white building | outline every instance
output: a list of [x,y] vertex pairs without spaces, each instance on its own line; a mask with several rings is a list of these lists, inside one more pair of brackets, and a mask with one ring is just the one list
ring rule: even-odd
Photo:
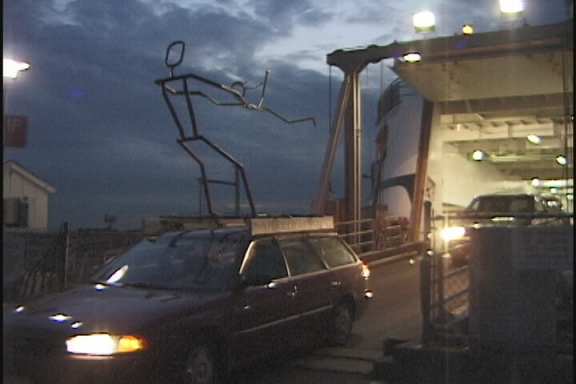
[[21,165],[14,161],[6,161],[3,165],[3,205],[4,211],[3,220],[4,228],[13,228],[37,231],[45,231],[48,227],[48,216],[49,194],[55,193],[56,189]]

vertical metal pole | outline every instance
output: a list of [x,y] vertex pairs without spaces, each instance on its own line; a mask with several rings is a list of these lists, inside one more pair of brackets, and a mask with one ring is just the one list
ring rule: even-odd
[[64,289],[68,287],[68,276],[70,248],[70,226],[68,222],[64,222],[64,232],[65,236],[64,241],[64,252],[63,269],[62,274],[63,272],[63,287]]
[[240,178],[239,169],[235,168],[235,214],[238,218],[240,215]]
[[326,203],[330,187],[330,179],[334,165],[336,154],[344,126],[345,119],[351,97],[351,76],[347,73],[340,89],[338,108],[332,124],[333,129],[330,133],[329,143],[324,156],[321,178],[320,187],[313,203],[313,210],[315,214],[324,214],[326,210]]
[[431,202],[425,202],[424,207],[424,228],[425,238],[420,267],[420,292],[421,304],[422,326],[422,340],[424,345],[426,345],[430,342],[432,335],[431,316],[431,265],[430,258],[433,256],[430,236],[431,232],[432,206]]
[[416,171],[416,179],[414,185],[414,190],[412,207],[410,240],[414,241],[418,240],[420,230],[425,189],[426,185],[429,149],[431,134],[433,115],[433,103],[424,99],[421,121],[421,126]]
[[200,178],[198,178],[198,216],[201,217],[202,215],[202,203],[203,205],[202,196],[203,192],[202,185],[203,187],[202,179]]
[[[359,232],[360,230],[362,191],[362,146],[362,105],[360,85],[359,72],[354,72],[350,74],[351,88],[351,102],[348,106],[346,120],[345,149],[345,178],[346,182],[345,193],[345,197],[347,213],[347,220],[354,221],[352,232]],[[354,243],[359,243],[359,238],[354,236]]]

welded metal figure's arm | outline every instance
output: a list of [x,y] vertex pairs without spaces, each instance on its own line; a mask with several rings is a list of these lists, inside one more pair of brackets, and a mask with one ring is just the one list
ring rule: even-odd
[[271,114],[281,120],[289,124],[299,123],[302,122],[308,121],[312,122],[313,125],[316,126],[316,123],[315,118],[311,117],[303,118],[299,119],[289,120],[283,116],[277,113],[266,107],[262,107],[262,111],[267,112]]
[[[270,75],[270,71],[266,69],[264,79],[265,80],[253,87],[248,86],[245,82],[239,81],[234,82],[229,86],[215,82],[202,76],[191,73],[184,75],[174,76],[174,70],[176,66],[180,65],[184,51],[184,47],[182,44],[181,55],[175,63],[168,63],[169,51],[174,47],[184,43],[180,42],[175,42],[168,46],[166,57],[166,64],[170,69],[170,77],[166,79],[157,80],[156,84],[160,85],[167,90],[170,94],[181,96],[187,94],[193,96],[200,96],[219,106],[237,106],[245,108],[252,111],[263,112],[267,112],[278,118],[288,124],[294,124],[302,122],[310,121],[315,125],[315,119],[311,117],[296,119],[287,119],[269,108],[264,106],[265,93]],[[226,93],[236,99],[237,103],[224,102],[217,99],[200,91],[191,91],[187,89],[178,90],[170,86],[168,83],[180,80],[186,85],[188,79],[194,80],[217,89]],[[262,89],[258,103],[250,103],[246,98],[246,90],[258,89]]]

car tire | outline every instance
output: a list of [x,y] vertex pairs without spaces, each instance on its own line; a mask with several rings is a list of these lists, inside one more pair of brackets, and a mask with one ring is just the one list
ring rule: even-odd
[[334,308],[330,319],[329,332],[327,340],[328,344],[332,346],[345,346],[349,341],[352,329],[353,321],[353,312],[351,307],[347,302],[342,302]]
[[184,366],[184,377],[183,384],[219,384],[218,376],[217,361],[215,354],[212,348],[205,344],[191,348],[187,355]]

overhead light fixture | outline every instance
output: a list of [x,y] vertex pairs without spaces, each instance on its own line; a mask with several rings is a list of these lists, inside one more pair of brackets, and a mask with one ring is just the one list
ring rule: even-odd
[[416,52],[410,52],[408,53],[407,53],[402,56],[403,60],[404,61],[408,63],[416,63],[421,61],[422,57],[420,53]]
[[558,164],[562,166],[568,165],[567,164],[567,160],[566,156],[562,155],[557,155],[555,159]]
[[550,188],[550,193],[554,194],[558,194],[559,190],[556,188]]
[[531,134],[527,136],[527,139],[530,143],[535,144],[540,144],[542,141],[541,137],[537,135]]
[[522,0],[499,0],[500,10],[503,14],[508,15],[513,15],[511,16],[517,15],[523,12],[524,10],[524,5]]
[[25,62],[16,61],[8,58],[3,58],[3,77],[14,79],[16,78],[20,72],[28,70],[30,68],[30,64]]
[[432,12],[428,11],[422,11],[413,15],[413,24],[415,28],[415,31],[419,33],[432,32],[435,30],[435,16]]
[[474,25],[466,24],[462,26],[462,33],[465,35],[471,35],[475,33],[475,30],[473,26]]
[[537,187],[541,185],[541,180],[539,178],[535,177],[531,179],[531,184],[533,187]]
[[486,159],[487,155],[484,151],[480,150],[474,150],[471,155],[472,160],[477,161],[482,161]]
[[572,201],[573,199],[573,194],[566,194],[566,199]]

